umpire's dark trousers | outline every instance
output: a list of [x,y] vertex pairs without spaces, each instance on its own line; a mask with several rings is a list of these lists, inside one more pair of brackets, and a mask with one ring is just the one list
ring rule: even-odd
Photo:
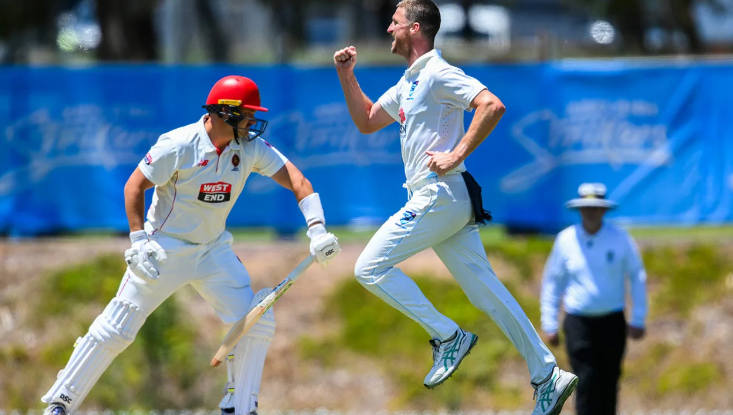
[[621,373],[621,367],[626,345],[627,328],[623,312],[619,311],[607,315],[590,317],[567,314],[564,320],[564,329],[566,340],[566,347],[573,372],[578,376],[579,380],[575,393],[576,400],[575,404],[577,415],[616,415],[618,388],[618,384]]

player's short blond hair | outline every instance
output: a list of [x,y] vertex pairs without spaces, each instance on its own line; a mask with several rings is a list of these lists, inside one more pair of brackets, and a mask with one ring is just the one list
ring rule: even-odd
[[401,0],[396,7],[403,8],[407,19],[412,22],[416,22],[420,24],[420,30],[427,39],[433,42],[440,28],[441,18],[439,9],[433,1],[429,0]]

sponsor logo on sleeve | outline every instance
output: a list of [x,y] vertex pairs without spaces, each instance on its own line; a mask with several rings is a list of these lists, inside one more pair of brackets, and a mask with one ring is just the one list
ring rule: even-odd
[[147,153],[144,158],[144,160],[147,165],[149,165],[151,164],[153,160],[151,154],[149,153]]
[[230,201],[232,184],[221,182],[215,183],[207,183],[201,185],[198,200],[208,203],[218,203]]

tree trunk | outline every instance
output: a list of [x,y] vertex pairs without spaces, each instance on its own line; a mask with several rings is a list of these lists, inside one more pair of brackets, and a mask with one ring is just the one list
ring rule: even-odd
[[101,42],[98,51],[99,60],[110,61],[154,61],[158,59],[157,36],[155,30],[153,14],[157,1],[153,0],[131,1],[122,2],[118,0],[97,0],[97,14],[102,36]]
[[461,36],[464,41],[468,42],[472,42],[477,37],[477,33],[473,28],[470,23],[470,8],[475,2],[472,0],[461,0],[460,5],[463,10],[465,19],[465,24],[461,31]]
[[211,0],[196,0],[195,2],[197,11],[200,17],[201,27],[205,43],[208,47],[212,59],[216,62],[227,62],[229,57],[228,41],[225,38],[220,25],[216,20]]
[[639,0],[613,0],[609,3],[608,10],[608,15],[616,25],[622,37],[623,43],[633,51],[645,54],[648,53],[644,40],[644,36],[645,28],[643,18],[642,8]]
[[701,54],[705,52],[705,47],[700,37],[693,12],[692,7],[693,5],[691,0],[679,0],[674,2],[675,6],[673,12],[675,15],[675,22],[680,30],[684,33],[688,40],[689,48],[690,53]]

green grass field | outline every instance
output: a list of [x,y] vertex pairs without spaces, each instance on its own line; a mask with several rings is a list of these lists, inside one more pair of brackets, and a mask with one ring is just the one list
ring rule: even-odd
[[[682,243],[687,242],[718,242],[722,243],[733,242],[733,225],[711,226],[670,227],[642,226],[629,228],[630,232],[634,238],[641,242],[657,242],[672,243],[677,241]],[[259,228],[234,228],[229,230],[234,234],[235,241],[274,241],[279,237],[275,229]],[[355,229],[347,227],[333,227],[329,226],[327,230],[337,235],[341,242],[367,242],[377,229]],[[510,236],[504,227],[499,225],[491,225],[481,229],[480,234],[485,245],[493,246],[517,237]],[[304,229],[291,237],[298,240],[307,240]],[[533,238],[554,240],[554,235],[535,235]]]
[[[707,242],[716,243],[723,243],[733,242],[733,225],[703,225],[683,227],[661,226],[640,226],[628,228],[633,237],[640,242],[652,243],[656,242],[667,243]],[[308,240],[304,228],[299,230],[296,234],[288,235],[279,235],[274,228],[258,227],[254,228],[228,228],[237,242],[273,242],[279,239]],[[483,243],[488,246],[494,246],[512,239],[528,238],[553,240],[555,235],[551,234],[523,235],[510,235],[502,225],[491,225],[481,229],[480,233]],[[357,229],[343,226],[329,226],[327,230],[337,235],[341,243],[356,242],[367,242],[378,228]],[[116,234],[111,232],[103,231],[89,231],[62,236],[73,238],[107,238]]]
[[[723,334],[733,331],[729,312],[733,259],[728,242],[733,240],[733,226],[680,228],[642,227],[630,230],[641,246],[648,275],[650,299],[649,337],[632,347],[625,367],[624,396],[632,402],[646,402],[649,406],[637,404],[633,408],[729,408],[730,368],[728,340]],[[525,363],[493,323],[464,300],[464,293],[450,280],[436,279],[431,273],[414,276],[423,290],[444,313],[478,333],[483,340],[473,356],[475,365],[466,365],[450,383],[430,393],[413,379],[422,380],[429,351],[422,329],[363,289],[351,276],[326,295],[309,300],[325,306],[312,325],[321,324],[315,332],[291,338],[294,359],[302,370],[328,374],[334,371],[357,371],[366,364],[391,381],[392,395],[390,409],[462,411],[481,407],[513,411],[528,402],[527,389],[501,380],[503,375],[521,373]],[[48,272],[41,285],[28,287],[35,295],[0,298],[0,310],[23,306],[34,311],[16,325],[29,335],[0,345],[0,387],[5,397],[0,409],[17,408],[24,412],[37,407],[38,383],[48,384],[55,376],[59,363],[68,359],[73,342],[116,290],[125,265],[117,253],[108,253],[88,261]],[[192,322],[188,302],[169,301],[152,314],[134,344],[111,366],[87,400],[89,407],[128,408],[141,411],[163,406],[174,409],[213,407],[220,397],[221,373],[201,372],[218,340],[205,336]],[[502,282],[510,289],[534,324],[538,324],[539,310],[537,284],[555,235],[514,236],[498,225],[482,229],[481,236],[492,260],[503,267]],[[271,248],[279,250],[277,233],[268,229],[238,229],[234,231],[236,242],[272,244]],[[345,243],[365,243],[376,230],[329,227]],[[96,232],[73,236],[94,241],[110,237],[110,233]],[[47,339],[30,348],[23,339],[40,338],[41,332]],[[562,348],[554,350],[561,364],[568,365]],[[306,246],[307,238],[302,231],[293,238]],[[282,379],[291,372],[280,367]],[[49,298],[61,298],[65,301],[44,302]],[[8,374],[23,372],[23,376],[12,377]]]

